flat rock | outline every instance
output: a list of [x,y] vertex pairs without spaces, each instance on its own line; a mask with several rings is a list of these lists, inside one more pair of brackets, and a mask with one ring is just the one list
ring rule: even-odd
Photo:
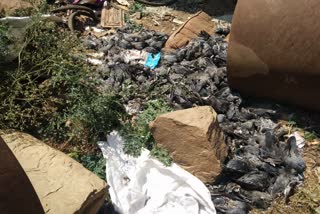
[[197,177],[205,183],[209,183],[214,182],[217,177],[220,173],[222,169],[222,165],[227,155],[227,147],[225,143],[225,139],[216,119],[217,115],[213,108],[208,106],[203,106],[172,112],[158,116],[154,121],[150,123],[150,128],[157,145],[169,151],[174,161],[183,168]]
[[175,49],[180,48],[188,44],[189,41],[193,39],[198,37],[201,32],[203,31],[209,34],[210,35],[214,34],[215,30],[215,26],[214,22],[211,21],[211,17],[207,14],[204,12],[200,11],[193,16],[187,21],[178,29],[170,36],[165,45],[166,50],[167,49]]
[[37,139],[27,134],[19,132],[8,132],[4,133],[0,132],[1,136],[14,154],[29,178],[37,194],[46,213],[50,214],[91,213],[97,213],[98,209],[103,205],[107,192],[106,187],[106,183],[94,174],[86,169],[79,163],[63,153],[54,149]]

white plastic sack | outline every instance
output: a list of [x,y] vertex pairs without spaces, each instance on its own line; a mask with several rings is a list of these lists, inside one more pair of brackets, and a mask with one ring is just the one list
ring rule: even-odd
[[98,142],[104,156],[107,160],[106,172],[110,195],[113,203],[118,212],[125,214],[215,214],[216,212],[209,191],[203,183],[197,178],[175,164],[169,167],[165,167],[161,162],[149,156],[149,150],[144,150],[139,158],[134,158],[123,153],[123,141],[116,131],[108,135],[108,142]]

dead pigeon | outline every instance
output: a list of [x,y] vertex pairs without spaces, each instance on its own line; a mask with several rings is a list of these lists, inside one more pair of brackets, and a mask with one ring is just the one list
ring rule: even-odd
[[286,167],[290,168],[288,169],[293,169],[298,173],[303,173],[306,168],[306,164],[304,160],[301,156],[298,150],[298,148],[296,142],[296,138],[293,136],[291,136],[288,140],[287,142],[286,155],[284,159]]
[[235,181],[238,183],[244,188],[250,190],[257,190],[262,191],[266,190],[269,186],[270,177],[269,176],[266,172],[260,171],[253,171],[244,175]]

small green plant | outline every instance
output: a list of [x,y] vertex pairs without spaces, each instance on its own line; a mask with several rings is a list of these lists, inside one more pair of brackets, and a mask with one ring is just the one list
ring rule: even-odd
[[94,173],[101,178],[101,179],[106,180],[106,173],[105,175],[106,169],[106,161],[101,153],[95,154],[84,154],[86,153],[79,151],[76,147],[75,150],[67,154],[70,156],[70,157],[76,160],[80,163],[86,168]]
[[8,26],[4,24],[0,24],[0,64],[4,61],[5,57],[8,53],[8,47],[11,43],[11,42],[8,36],[8,32],[9,28]]
[[155,157],[160,161],[166,166],[170,166],[172,163],[172,158],[170,156],[169,152],[164,149],[160,148],[156,146],[151,150],[151,153],[150,154]]
[[310,141],[312,141],[316,139],[317,138],[317,134],[313,131],[311,132],[307,131],[304,131],[304,136],[305,140]]
[[135,2],[130,6],[129,10],[131,14],[135,13],[140,12],[142,13],[144,9],[144,5],[137,2]]
[[143,29],[143,25],[142,24],[138,24],[132,20],[127,16],[125,16],[125,20],[126,24],[130,26],[131,30],[132,28],[134,32],[138,32],[142,30]]
[[125,124],[120,133],[124,138],[125,142],[124,149],[125,153],[135,156],[140,156],[142,148],[146,148],[150,150],[152,155],[156,157],[166,165],[170,165],[168,164],[172,162],[168,152],[163,149],[159,148],[155,145],[154,140],[150,131],[149,130],[149,123],[155,119],[158,115],[172,111],[172,108],[167,105],[164,101],[160,100],[153,100],[146,103],[145,110],[138,116],[137,120],[133,123],[129,123]]
[[81,155],[78,159],[79,162],[85,167],[89,170],[91,171],[101,178],[101,179],[106,180],[106,161],[101,153],[96,155],[92,154],[84,154],[86,155]]

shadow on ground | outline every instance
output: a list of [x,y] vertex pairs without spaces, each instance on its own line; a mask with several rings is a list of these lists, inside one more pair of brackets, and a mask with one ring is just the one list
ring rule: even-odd
[[199,11],[202,10],[211,16],[220,16],[228,14],[233,14],[234,8],[235,10],[236,0],[185,0],[179,0],[174,4],[169,7],[171,7],[176,10],[184,11],[185,12],[190,13],[194,13]]

